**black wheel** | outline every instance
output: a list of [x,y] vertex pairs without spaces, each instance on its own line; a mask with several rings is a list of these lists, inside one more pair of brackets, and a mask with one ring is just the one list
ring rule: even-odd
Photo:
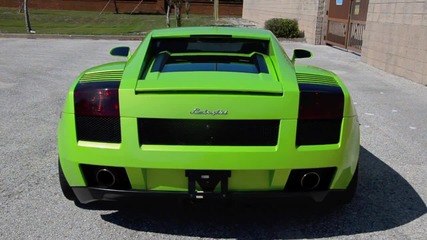
[[350,203],[355,195],[357,189],[358,181],[358,174],[359,170],[358,165],[356,169],[356,170],[348,186],[344,191],[340,192],[334,192],[327,197],[326,202],[328,204],[338,205],[342,205]]
[[77,199],[75,195],[67,181],[62,170],[62,168],[59,159],[58,160],[58,170],[59,180],[60,186],[64,196],[69,200],[75,201]]

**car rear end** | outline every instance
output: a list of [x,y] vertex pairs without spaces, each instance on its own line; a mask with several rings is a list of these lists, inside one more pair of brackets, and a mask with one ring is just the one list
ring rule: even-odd
[[[249,35],[246,31],[238,33],[226,29],[214,34],[171,34],[160,31],[150,34],[126,65],[114,64],[82,74],[70,90],[59,125],[59,155],[64,176],[80,202],[85,203],[100,200],[114,200],[144,195],[166,195],[196,198],[252,196],[273,197],[305,196],[321,202],[331,191],[341,191],[347,188],[356,170],[359,146],[359,136],[357,118],[347,90],[336,76],[328,72],[302,67],[295,69],[277,42],[267,32]],[[308,78],[319,79],[319,75],[335,84],[314,83]]]

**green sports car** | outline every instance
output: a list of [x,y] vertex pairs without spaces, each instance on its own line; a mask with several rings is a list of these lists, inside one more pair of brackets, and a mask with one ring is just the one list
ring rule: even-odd
[[347,89],[337,75],[326,70],[311,66],[295,64],[295,59],[312,57],[310,51],[295,49],[292,58],[288,57],[277,40],[271,32],[257,29],[218,27],[201,27],[155,30],[148,34],[132,55],[128,47],[118,47],[111,50],[112,55],[125,57],[126,61],[109,63],[91,68],[80,74],[70,87],[59,123],[58,136],[60,185],[66,198],[83,203],[98,201],[112,201],[152,196],[170,196],[194,199],[249,197],[297,198],[308,197],[316,202],[333,201],[340,204],[349,202],[354,195],[357,185],[359,149],[359,125],[356,112]]

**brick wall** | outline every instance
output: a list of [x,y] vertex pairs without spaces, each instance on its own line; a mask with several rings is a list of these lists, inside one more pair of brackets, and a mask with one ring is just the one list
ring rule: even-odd
[[[219,6],[219,16],[221,17],[228,16],[241,17],[242,15],[242,4],[236,3],[221,3]],[[211,3],[203,3],[191,2],[190,0],[191,6],[191,13],[197,14],[212,15],[213,17],[213,2]]]
[[[109,0],[30,0],[29,5],[30,9],[42,9],[65,10],[99,11],[100,12],[108,1]],[[143,2],[135,12],[154,13],[165,13],[164,0],[144,0]],[[220,16],[230,16],[241,17],[242,13],[242,4],[234,3],[221,3],[219,9]],[[191,9],[190,14],[200,14],[213,15],[213,3],[193,2],[191,5]],[[117,5],[120,12],[131,12],[138,4],[140,0],[117,0]],[[19,4],[19,0],[0,0],[0,7],[9,7],[18,8]],[[107,12],[114,12],[114,5],[112,1],[105,10]]]
[[370,0],[368,12],[366,29],[364,33],[362,51],[362,61],[393,74],[405,77],[422,84],[427,84],[427,0]]
[[[94,11],[101,11],[108,1],[109,0],[30,0],[29,3],[29,9],[38,9],[61,10],[71,10]],[[164,13],[164,8],[163,1],[144,1],[137,10],[138,11],[150,13]],[[120,12],[131,12],[137,5],[139,1],[125,1],[117,0],[117,5]],[[0,6],[5,7],[14,7],[18,8],[19,4],[19,0],[0,0]],[[112,1],[105,10],[107,12],[114,12],[114,5]]]
[[326,9],[325,4],[326,0],[243,0],[243,18],[257,22],[259,27],[263,27],[266,20],[273,18],[282,18],[297,19],[298,21],[300,30],[304,31],[305,38],[308,43],[316,44],[320,44],[322,40],[322,35],[324,24],[324,18]]

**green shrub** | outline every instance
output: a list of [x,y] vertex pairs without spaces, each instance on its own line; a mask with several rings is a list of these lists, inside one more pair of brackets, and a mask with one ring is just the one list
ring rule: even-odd
[[296,19],[290,20],[292,19],[273,18],[268,20],[265,23],[265,29],[270,30],[276,37],[285,38],[296,38],[299,36],[299,32],[298,23]]

